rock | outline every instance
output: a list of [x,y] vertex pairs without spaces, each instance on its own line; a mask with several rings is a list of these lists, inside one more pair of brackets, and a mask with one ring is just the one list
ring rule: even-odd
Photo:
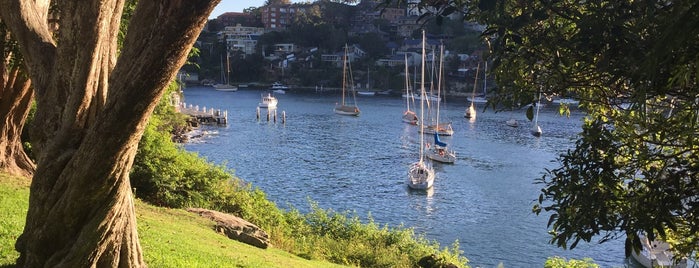
[[259,248],[266,249],[269,245],[269,239],[268,234],[257,226],[241,218],[228,214],[211,210],[199,208],[190,208],[186,210],[212,220],[216,223],[215,229],[216,231],[224,234],[231,239],[245,243]]
[[419,267],[426,268],[458,268],[458,266],[454,264],[450,263],[443,264],[439,262],[438,258],[435,254],[431,254],[420,259],[418,262]]

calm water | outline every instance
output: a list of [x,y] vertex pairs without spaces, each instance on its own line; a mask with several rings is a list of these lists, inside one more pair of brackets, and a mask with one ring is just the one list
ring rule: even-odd
[[[397,226],[401,223],[446,246],[458,240],[472,267],[494,267],[501,263],[508,267],[542,267],[547,257],[558,256],[569,258],[591,257],[603,267],[622,267],[629,262],[624,258],[623,241],[614,241],[600,245],[595,243],[580,245],[574,250],[565,251],[549,244],[546,223],[548,215],[537,216],[530,212],[539,194],[540,186],[533,181],[542,176],[545,168],[555,168],[557,155],[573,146],[582,115],[576,112],[569,118],[557,116],[557,107],[545,107],[538,118],[544,133],[540,139],[530,136],[524,111],[507,112],[479,111],[477,119],[471,122],[464,118],[465,100],[446,100],[441,109],[442,119],[453,122],[454,136],[441,138],[456,150],[458,158],[455,164],[434,164],[437,176],[433,189],[426,193],[407,190],[406,181],[408,164],[417,160],[419,137],[415,127],[402,123],[400,117],[405,108],[405,100],[399,97],[377,96],[357,96],[362,113],[360,117],[337,116],[332,110],[340,94],[290,93],[276,96],[279,100],[278,113],[285,111],[287,116],[286,124],[268,122],[263,115],[261,120],[256,120],[255,112],[262,90],[243,90],[236,92],[218,92],[211,88],[185,88],[185,102],[229,111],[229,126],[207,129],[211,135],[186,145],[186,150],[198,152],[212,161],[225,164],[235,170],[235,174],[265,191],[268,197],[283,208],[294,207],[304,212],[309,210],[309,199],[318,203],[321,208],[355,212],[363,219],[370,214],[377,223]],[[520,128],[510,128],[504,124],[511,117],[520,121]]]

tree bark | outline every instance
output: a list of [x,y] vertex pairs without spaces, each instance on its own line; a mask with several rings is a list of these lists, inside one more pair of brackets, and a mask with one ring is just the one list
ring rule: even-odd
[[[0,126],[0,169],[8,173],[19,176],[31,177],[35,170],[35,165],[23,149],[21,137],[22,132],[25,122],[30,110],[33,97],[33,92],[30,87],[31,83],[23,72],[9,64],[8,59],[0,63],[0,118],[4,118],[4,122]],[[0,49],[4,49],[1,44]]]
[[31,137],[37,157],[37,169],[32,182],[25,229],[14,247],[21,253],[17,263],[18,267],[134,267],[145,266],[136,228],[136,220],[128,176],[139,141],[148,119],[166,87],[184,63],[188,53],[211,12],[220,0],[171,0],[139,1],[133,16],[121,52],[117,53],[117,39],[124,0],[82,1],[60,1],[55,3],[60,13],[59,29],[55,40],[48,34],[43,7],[38,0],[0,0],[0,15],[17,37],[36,91],[37,108]]

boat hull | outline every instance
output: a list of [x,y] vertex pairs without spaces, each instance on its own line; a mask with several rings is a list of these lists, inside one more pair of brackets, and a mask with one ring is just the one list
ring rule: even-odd
[[452,136],[454,133],[450,123],[448,124],[440,124],[439,126],[431,125],[422,127],[418,130],[420,131],[424,134],[434,134],[436,133],[441,136]]
[[233,92],[238,90],[238,88],[237,86],[221,84],[217,84],[212,86],[218,91]]
[[334,108],[334,112],[341,115],[358,116],[360,115],[360,111],[357,106],[351,106],[343,105],[339,105]]
[[434,182],[435,176],[434,170],[423,162],[417,162],[412,164],[408,172],[408,179],[407,183],[409,188],[417,190],[426,190],[432,187]]
[[434,145],[435,146],[433,146],[427,150],[426,156],[431,160],[443,163],[453,163],[456,161],[456,157],[455,152],[443,147]]
[[655,267],[683,268],[687,267],[687,260],[683,258],[677,262],[674,261],[672,252],[668,243],[661,241],[655,241],[649,242],[645,235],[638,235],[642,242],[642,249],[638,252],[632,251],[631,257],[643,266],[648,268]]
[[407,123],[413,125],[417,125],[419,120],[417,116],[414,112],[410,111],[405,111],[402,117],[402,121],[405,123]]

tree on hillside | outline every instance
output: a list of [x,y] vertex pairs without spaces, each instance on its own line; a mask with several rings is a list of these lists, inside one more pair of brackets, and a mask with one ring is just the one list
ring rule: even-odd
[[602,242],[626,236],[627,253],[640,248],[639,231],[667,240],[683,255],[699,250],[699,219],[697,197],[699,193],[699,11],[699,1],[542,1],[482,0],[464,2],[459,6],[450,6],[441,1],[421,1],[425,5],[436,4],[442,16],[454,12],[472,12],[469,16],[489,27],[483,34],[491,46],[492,71],[497,79],[498,94],[491,98],[493,107],[525,105],[534,101],[539,91],[548,97],[576,97],[587,115],[575,148],[561,155],[559,161],[560,167],[547,172],[539,181],[543,188],[534,212],[549,215],[553,243],[565,248],[574,247],[581,241],[590,242],[594,237]]
[[35,169],[35,165],[23,149],[21,135],[25,122],[30,110],[33,97],[33,91],[31,87],[31,83],[22,65],[22,59],[15,40],[14,40],[4,24],[0,18],[0,50],[2,62],[0,62],[0,118],[5,119],[0,126],[0,170],[14,175],[25,176],[31,176]]
[[[118,0],[93,1],[0,0],[0,17],[16,39],[35,92],[37,110],[29,133],[37,163],[30,190],[30,200],[25,229],[15,245],[21,256],[17,262],[18,267],[57,266],[69,267],[144,266],[136,229],[136,221],[128,175],[139,140],[149,117],[167,85],[175,76],[218,0],[175,1],[139,1],[131,18],[123,46],[118,50],[118,37],[124,1]],[[50,33],[47,18],[50,5],[58,11],[60,29],[54,34]]]

